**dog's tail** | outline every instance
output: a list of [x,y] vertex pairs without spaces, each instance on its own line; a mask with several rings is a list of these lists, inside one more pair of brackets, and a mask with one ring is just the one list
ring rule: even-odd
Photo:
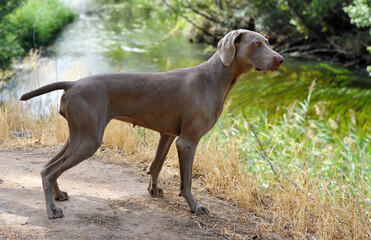
[[76,82],[66,81],[62,81],[60,82],[56,82],[39,88],[30,92],[26,93],[23,95],[22,95],[20,99],[21,101],[25,101],[37,96],[53,91],[61,89],[63,89],[66,91],[71,88],[74,84]]

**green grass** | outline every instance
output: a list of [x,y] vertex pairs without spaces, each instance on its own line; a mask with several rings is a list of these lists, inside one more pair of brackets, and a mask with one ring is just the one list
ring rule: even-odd
[[[260,185],[264,188],[275,185],[274,175],[268,163],[248,142],[252,142],[259,150],[259,144],[249,126],[248,121],[252,124],[270,160],[289,176],[299,176],[304,173],[309,174],[310,179],[317,178],[324,182],[331,183],[327,188],[332,191],[336,197],[338,189],[346,185],[352,193],[361,193],[370,202],[371,190],[370,182],[371,178],[371,133],[360,130],[355,116],[350,118],[342,132],[337,132],[339,125],[329,117],[321,117],[310,115],[310,109],[316,104],[311,101],[311,97],[321,90],[315,90],[313,81],[305,100],[295,102],[280,115],[268,116],[267,111],[257,110],[252,107],[248,119],[243,114],[232,110],[222,116],[209,136],[216,135],[218,142],[222,143],[221,146],[225,146],[233,140],[240,154],[239,161],[240,167],[256,178]],[[304,178],[293,179],[303,185]]]

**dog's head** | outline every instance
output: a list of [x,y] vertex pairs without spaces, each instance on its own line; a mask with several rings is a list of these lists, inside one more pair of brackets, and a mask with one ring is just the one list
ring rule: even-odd
[[218,49],[220,53],[220,58],[223,64],[228,67],[231,66],[234,61],[238,64],[238,67],[243,68],[242,72],[246,72],[254,67],[257,71],[265,70],[274,71],[279,69],[284,60],[284,58],[276,52],[271,49],[269,45],[268,41],[265,37],[258,33],[251,31],[242,29],[230,32],[223,38],[219,41],[218,45]]

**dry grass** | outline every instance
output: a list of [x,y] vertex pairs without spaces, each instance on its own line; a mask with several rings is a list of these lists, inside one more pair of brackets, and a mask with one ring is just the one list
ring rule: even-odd
[[[291,172],[289,177],[297,182],[301,190],[281,178],[282,185],[285,190],[281,189],[272,177],[270,188],[263,188],[257,184],[255,176],[247,172],[247,166],[240,163],[239,139],[231,137],[227,143],[222,148],[215,132],[200,143],[197,151],[193,175],[197,184],[213,194],[228,200],[234,205],[246,213],[246,224],[251,223],[255,225],[255,234],[263,238],[304,239],[342,239],[369,239],[371,235],[370,210],[369,200],[360,191],[352,189],[352,185],[344,178],[343,182],[333,185],[332,180],[321,176],[310,177],[305,168]],[[66,121],[58,115],[56,108],[46,117],[37,119],[27,114],[27,104],[20,104],[15,103],[0,106],[0,146],[7,147],[32,146],[50,146],[64,144],[68,134]],[[157,144],[158,134],[151,131],[136,127],[116,121],[112,121],[106,130],[102,146],[98,154],[105,153],[112,161],[116,161],[114,156],[118,155],[123,156],[128,161],[150,162]],[[171,168],[165,168],[160,181],[165,182],[168,177],[174,176],[172,169],[177,168],[177,154],[173,145],[165,165]],[[360,182],[360,189],[368,183]],[[253,221],[257,216],[260,221]]]
[[198,153],[195,170],[203,175],[208,188],[215,194],[231,200],[244,209],[252,212],[266,221],[258,223],[261,233],[274,233],[285,239],[310,239],[313,235],[318,239],[369,239],[371,232],[370,215],[370,208],[364,195],[360,193],[351,193],[348,189],[351,185],[345,181],[338,183],[339,188],[336,192],[328,190],[332,182],[318,177],[310,178],[308,172],[303,172],[299,175],[293,174],[289,177],[300,183],[300,191],[289,182],[281,178],[282,185],[285,190],[280,189],[276,181],[277,187],[272,189],[264,189],[257,186],[257,182],[246,172],[246,168],[239,166],[239,158],[236,146],[232,141],[225,151],[217,150],[218,143],[210,139],[202,144]]

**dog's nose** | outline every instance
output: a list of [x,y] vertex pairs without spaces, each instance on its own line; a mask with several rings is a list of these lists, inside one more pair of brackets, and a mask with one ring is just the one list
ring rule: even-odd
[[284,58],[280,55],[275,55],[274,57],[277,64],[282,64],[284,62]]

